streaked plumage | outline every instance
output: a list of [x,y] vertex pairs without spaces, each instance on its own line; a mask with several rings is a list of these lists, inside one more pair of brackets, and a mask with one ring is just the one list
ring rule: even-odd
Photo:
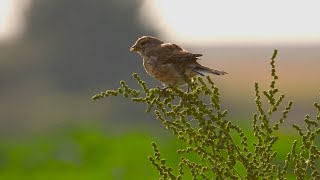
[[187,51],[181,47],[175,44],[170,43],[166,43],[154,37],[148,36],[143,36],[137,40],[135,44],[130,48],[130,51],[134,51],[140,54],[143,59],[143,64],[145,69],[147,73],[161,82],[164,86],[168,87],[175,86],[179,86],[189,84],[191,78],[197,75],[203,75],[206,73],[210,73],[218,75],[223,75],[228,73],[216,70],[200,65],[197,61],[202,54],[194,54]]

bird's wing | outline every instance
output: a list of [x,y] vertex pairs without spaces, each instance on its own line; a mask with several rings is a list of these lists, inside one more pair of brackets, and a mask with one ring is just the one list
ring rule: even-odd
[[150,52],[150,55],[159,57],[157,59],[162,63],[160,64],[173,63],[179,63],[189,61],[195,61],[199,59],[197,58],[203,55],[201,54],[194,54],[189,52],[185,50],[179,46],[175,44],[167,43],[162,44],[157,48]]

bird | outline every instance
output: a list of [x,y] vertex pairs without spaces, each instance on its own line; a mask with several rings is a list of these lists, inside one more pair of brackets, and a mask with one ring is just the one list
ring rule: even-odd
[[224,75],[229,73],[217,70],[206,67],[202,65],[197,62],[202,55],[203,54],[192,53],[186,50],[180,46],[176,44],[170,43],[166,43],[152,36],[142,36],[136,40],[130,49],[131,52],[139,53],[143,60],[143,65],[146,72],[154,78],[161,82],[165,89],[176,86],[188,85],[188,92],[189,90],[189,86],[192,81],[192,78],[198,75],[204,76],[207,73],[218,75]]

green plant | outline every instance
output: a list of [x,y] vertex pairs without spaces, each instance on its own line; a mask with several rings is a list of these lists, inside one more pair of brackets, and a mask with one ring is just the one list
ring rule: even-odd
[[[275,50],[271,59],[271,82],[268,90],[261,91],[258,83],[255,83],[255,89],[257,112],[253,116],[252,124],[254,137],[256,139],[249,141],[255,143],[249,144],[246,135],[240,127],[226,118],[227,111],[221,109],[220,104],[219,90],[209,76],[206,77],[207,84],[200,76],[191,83],[191,92],[186,92],[176,87],[171,88],[164,94],[159,88],[148,88],[145,82],[136,74],[132,74],[142,89],[140,90],[130,88],[124,81],[120,82],[121,86],[116,90],[108,90],[92,97],[95,100],[111,96],[123,95],[125,97],[131,97],[132,101],[148,104],[146,112],[150,112],[153,108],[157,119],[179,139],[185,142],[186,147],[176,151],[181,155],[181,159],[177,166],[177,171],[167,165],[166,160],[162,158],[156,143],[152,143],[154,155],[149,157],[150,162],[156,167],[160,174],[160,179],[182,179],[186,173],[190,172],[193,179],[284,179],[288,178],[288,173],[292,168],[297,179],[311,178],[316,179],[320,178],[319,163],[320,151],[316,141],[320,133],[320,106],[317,102],[313,105],[318,110],[318,115],[314,121],[307,115],[305,119],[306,127],[305,133],[299,125],[293,125],[301,137],[301,140],[295,140],[290,151],[283,163],[275,161],[277,153],[274,149],[274,145],[278,139],[276,133],[281,125],[287,117],[287,115],[292,106],[292,101],[288,102],[280,117],[274,117],[285,97],[284,93],[279,95],[279,91],[276,87],[276,82],[278,78],[276,74],[275,61],[277,54],[277,50]],[[265,97],[268,103],[268,108],[263,106],[263,97]],[[279,119],[274,123],[270,122],[271,118]],[[236,142],[234,137],[240,137],[241,141]],[[196,158],[191,158],[192,153]],[[300,143],[300,149],[296,148]]]

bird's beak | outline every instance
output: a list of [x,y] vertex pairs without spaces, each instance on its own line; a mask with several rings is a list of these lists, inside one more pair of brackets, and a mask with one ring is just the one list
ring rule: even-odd
[[136,45],[133,45],[130,49],[131,52],[136,52],[137,50],[137,49]]

